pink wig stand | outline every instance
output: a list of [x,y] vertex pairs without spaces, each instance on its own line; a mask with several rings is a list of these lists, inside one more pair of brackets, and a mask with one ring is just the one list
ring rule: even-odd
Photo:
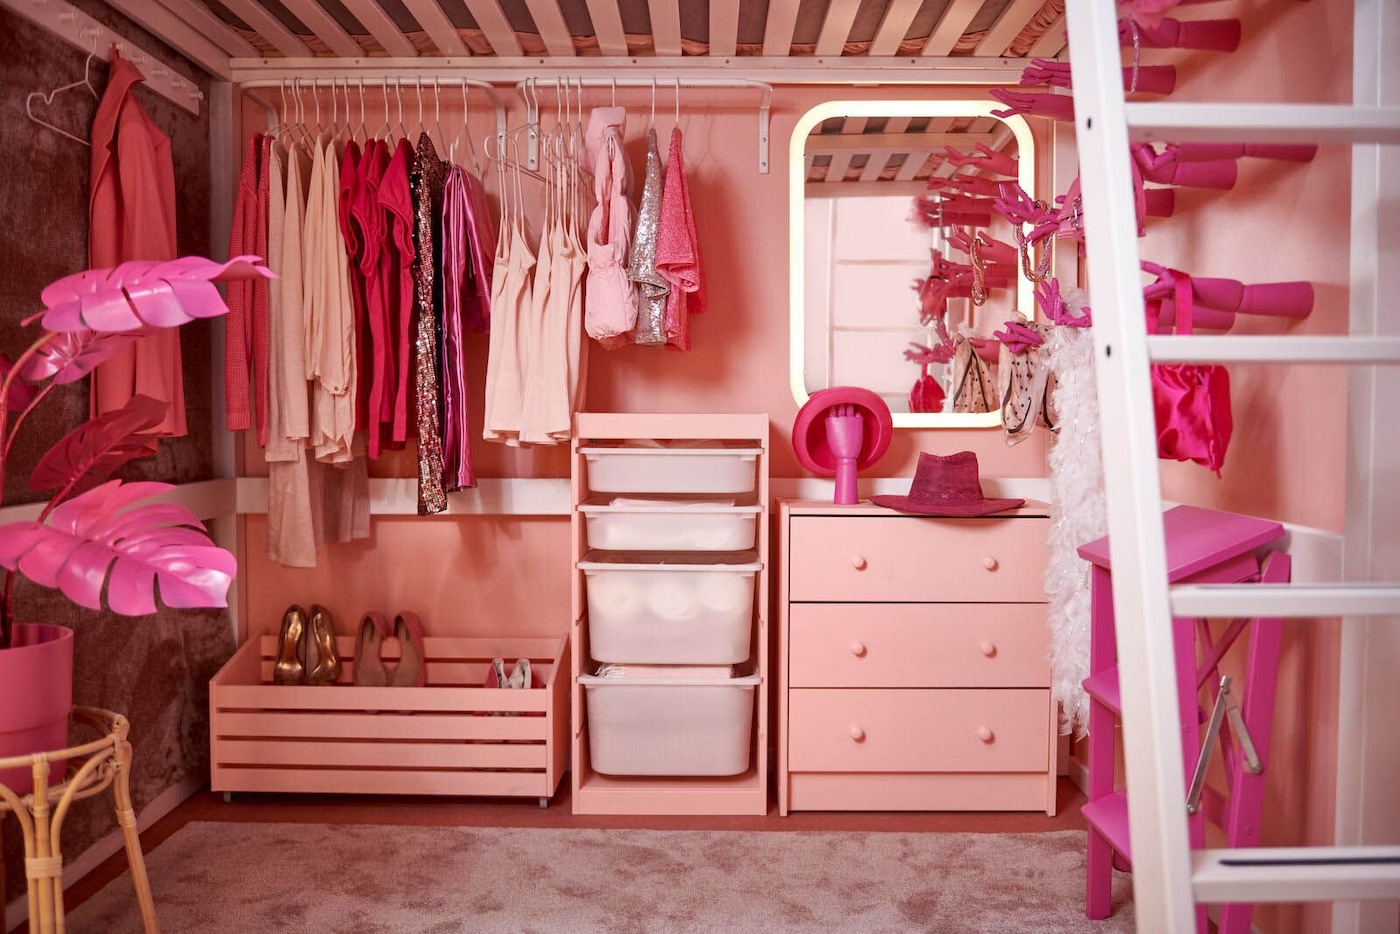
[[[874,465],[887,450],[892,439],[893,424],[890,410],[882,398],[869,390],[856,387],[834,387],[813,393],[799,411],[793,427],[792,442],[796,456],[803,467],[821,476],[836,477],[836,484],[833,502],[839,505],[854,505],[858,500],[857,473]],[[838,457],[828,436],[828,411],[839,406],[853,406],[860,417],[862,436],[856,455],[849,457]]]

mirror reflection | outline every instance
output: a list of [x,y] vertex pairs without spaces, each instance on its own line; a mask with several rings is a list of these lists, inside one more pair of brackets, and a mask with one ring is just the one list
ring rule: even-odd
[[1025,191],[1034,192],[1034,157],[1029,127],[1019,118],[992,117],[995,101],[830,101],[799,119],[790,151],[791,211],[792,386],[799,405],[816,390],[845,384],[871,389],[887,401],[899,427],[995,426],[1001,423],[995,398],[995,345],[981,343],[1015,311],[1033,317],[1033,294],[1007,263],[989,262],[974,243],[980,233],[1003,242],[1015,242],[1006,224],[986,206],[999,181],[1018,182]]

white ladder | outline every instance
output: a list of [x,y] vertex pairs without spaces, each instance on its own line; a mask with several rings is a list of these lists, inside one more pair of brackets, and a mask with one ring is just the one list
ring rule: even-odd
[[[1117,10],[1114,0],[1068,0],[1067,17],[1096,339],[1096,376],[1105,433],[1104,462],[1121,687],[1137,930],[1193,932],[1195,903],[1332,901],[1334,931],[1395,931],[1400,887],[1400,846],[1344,846],[1195,851],[1189,848],[1171,621],[1172,616],[1343,617],[1343,681],[1362,672],[1368,637],[1383,636],[1392,647],[1400,643],[1400,585],[1168,586],[1149,363],[1153,361],[1268,361],[1352,364],[1400,364],[1400,241],[1396,225],[1378,214],[1381,192],[1400,169],[1400,67],[1400,5],[1393,0],[1356,0],[1353,105],[1262,105],[1125,103]],[[1146,336],[1128,141],[1304,142],[1353,144],[1351,335],[1343,338]],[[1371,549],[1385,545],[1393,557],[1396,532],[1370,513],[1376,465],[1397,467],[1395,381],[1379,382],[1376,368],[1358,367],[1350,380],[1348,526],[1345,538],[1347,580],[1367,579]],[[1396,709],[1367,711],[1357,685],[1345,685],[1341,714],[1364,719],[1370,726],[1344,732],[1338,760],[1364,756],[1365,735],[1396,737]],[[1359,821],[1344,819],[1341,794],[1359,790],[1339,787],[1339,843],[1365,840]]]

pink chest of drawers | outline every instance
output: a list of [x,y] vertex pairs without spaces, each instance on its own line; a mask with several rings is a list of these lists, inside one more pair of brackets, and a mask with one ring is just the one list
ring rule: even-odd
[[780,502],[778,721],[779,811],[805,810],[1055,810],[1057,712],[1050,696],[1043,580],[1047,512],[1031,505],[1003,516],[960,519],[907,516],[867,504],[844,507],[812,502]]

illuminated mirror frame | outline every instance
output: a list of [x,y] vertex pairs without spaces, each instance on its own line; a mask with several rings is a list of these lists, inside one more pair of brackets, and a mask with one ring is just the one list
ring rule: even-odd
[[[789,173],[790,317],[790,379],[792,392],[799,406],[809,400],[805,376],[805,194],[806,174],[803,170],[806,144],[811,131],[825,120],[841,117],[992,117],[1009,127],[1017,143],[1018,179],[1021,189],[1035,196],[1035,147],[1030,127],[1021,116],[997,117],[991,111],[1003,108],[998,102],[971,100],[897,100],[828,101],[809,110],[797,122],[790,141]],[[987,413],[893,413],[894,427],[917,428],[963,428],[1000,426],[1000,410]],[[1036,315],[1033,286],[1018,276],[1016,308],[1032,321]]]

